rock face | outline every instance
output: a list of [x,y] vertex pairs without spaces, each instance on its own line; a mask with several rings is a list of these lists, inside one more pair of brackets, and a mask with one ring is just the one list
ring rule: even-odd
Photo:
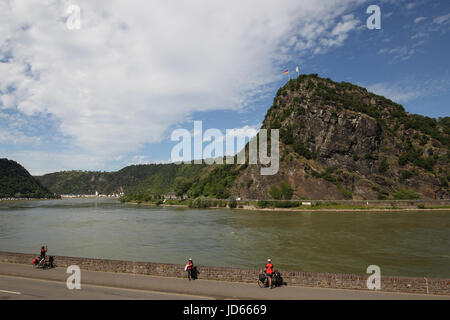
[[232,193],[247,199],[270,199],[269,189],[272,185],[276,185],[285,180],[294,190],[293,199],[410,199],[418,197],[426,199],[449,199],[449,117],[437,120],[405,112],[403,107],[383,97],[370,93],[366,89],[347,83],[338,83],[312,75],[302,75],[298,78],[291,80],[279,90],[272,106],[267,112],[262,128],[280,130],[280,169],[277,175],[269,176],[260,176],[258,166],[249,166],[242,170],[232,189]]
[[[366,115],[344,110],[337,115],[332,113],[333,109],[331,108],[324,109],[314,105],[306,109],[305,119],[305,126],[296,133],[296,138],[307,137],[305,140],[309,149],[315,151],[320,162],[327,166],[334,166],[350,170],[361,169],[365,175],[370,173],[372,166],[358,166],[353,159],[353,154],[374,154],[378,153],[382,140],[382,130],[376,120]],[[297,120],[293,119],[294,124]]]

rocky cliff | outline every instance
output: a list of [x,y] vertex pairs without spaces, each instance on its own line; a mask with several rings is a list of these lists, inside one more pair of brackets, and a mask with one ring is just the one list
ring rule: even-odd
[[259,166],[247,166],[236,179],[231,193],[249,199],[271,199],[270,187],[285,180],[293,189],[293,199],[411,199],[419,197],[426,199],[448,199],[450,122],[448,117],[439,120],[407,113],[402,106],[387,99],[369,92],[364,88],[343,82],[339,83],[313,75],[302,75],[296,79],[291,80],[279,90],[272,105],[266,115],[262,128],[280,130],[280,169],[277,175],[263,176],[259,174]]

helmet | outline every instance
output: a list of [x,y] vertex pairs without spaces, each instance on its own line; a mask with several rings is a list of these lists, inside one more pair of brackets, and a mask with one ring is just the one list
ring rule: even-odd
[[189,261],[192,261],[192,258],[189,258]]
[[269,258],[266,260],[269,262],[271,262],[271,259]]

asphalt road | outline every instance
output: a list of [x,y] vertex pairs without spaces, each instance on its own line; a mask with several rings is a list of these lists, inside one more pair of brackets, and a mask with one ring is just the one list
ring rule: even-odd
[[392,300],[438,299],[450,299],[450,296],[396,293],[373,291],[317,288],[290,286],[279,287],[272,290],[266,288],[262,289],[255,284],[207,280],[188,281],[187,279],[138,275],[118,273],[98,272],[81,270],[81,290],[69,290],[66,286],[66,280],[69,275],[64,268],[57,268],[49,270],[35,269],[30,265],[4,263],[0,263],[0,299],[160,299],[171,300],[180,299],[184,300],[199,299],[238,299],[319,300],[358,300],[362,299],[373,300],[385,299]]
[[139,290],[109,287],[105,286],[83,285],[82,290],[68,290],[65,283],[50,280],[40,280],[25,278],[5,276],[0,276],[0,300],[40,300],[44,299],[57,300],[89,300],[93,299],[98,300],[124,300],[128,299],[139,300],[143,299],[148,300],[177,300],[208,299],[203,297],[173,293],[156,292],[147,290]]

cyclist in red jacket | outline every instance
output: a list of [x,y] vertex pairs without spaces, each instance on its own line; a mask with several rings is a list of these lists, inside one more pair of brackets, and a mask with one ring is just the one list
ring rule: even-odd
[[45,264],[45,256],[48,249],[47,248],[47,247],[42,246],[41,248],[40,257],[39,264],[40,266]]
[[271,290],[272,288],[272,276],[274,267],[272,263],[270,257],[267,261],[267,263],[264,270],[266,274],[266,276],[269,282],[269,286]]
[[194,265],[193,262],[192,258],[189,258],[189,259],[186,265],[186,270],[188,273],[188,277],[189,281],[190,281],[192,277],[192,273]]

